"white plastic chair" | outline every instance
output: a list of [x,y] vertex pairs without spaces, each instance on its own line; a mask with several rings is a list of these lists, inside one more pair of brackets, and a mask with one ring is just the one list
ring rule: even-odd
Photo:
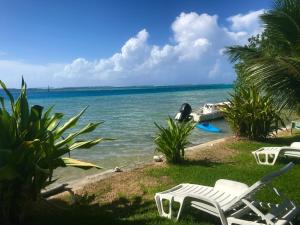
[[[288,223],[292,224],[291,221],[299,212],[299,208],[291,201],[286,198],[274,188],[275,193],[285,200],[279,205],[273,205],[269,203],[262,203],[255,200],[254,196],[257,191],[269,184],[277,177],[286,172],[293,167],[293,163],[290,163],[281,169],[266,176],[249,187],[246,184],[234,181],[222,179],[218,180],[213,187],[194,184],[183,183],[170,189],[156,194],[155,199],[158,210],[160,216],[172,219],[178,220],[186,206],[190,206],[220,218],[222,225],[240,224],[241,225],[283,225]],[[176,214],[173,209],[175,202],[179,203],[179,209]],[[168,204],[168,212],[164,211],[163,202],[165,200]],[[267,207],[269,212],[265,214],[262,209]],[[251,219],[246,217],[251,215]]]
[[263,147],[257,150],[252,152],[253,155],[257,163],[263,165],[274,165],[277,159],[280,155],[282,155],[286,157],[291,157],[300,158],[300,142],[293,142],[290,146],[274,147]]

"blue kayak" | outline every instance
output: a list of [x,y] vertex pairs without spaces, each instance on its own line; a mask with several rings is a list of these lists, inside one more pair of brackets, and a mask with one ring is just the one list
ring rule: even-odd
[[219,127],[216,127],[209,123],[200,123],[196,125],[197,128],[208,132],[214,132],[216,133],[221,132],[221,129],[217,128]]

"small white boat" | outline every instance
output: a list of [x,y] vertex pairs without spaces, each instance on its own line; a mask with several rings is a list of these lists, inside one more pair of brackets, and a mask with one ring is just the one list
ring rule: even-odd
[[221,110],[221,108],[225,106],[226,105],[231,104],[228,102],[221,102],[219,103],[209,103],[205,104],[202,108],[191,113],[190,114],[190,115],[195,122],[200,122],[212,120],[216,119],[223,118],[223,114]]

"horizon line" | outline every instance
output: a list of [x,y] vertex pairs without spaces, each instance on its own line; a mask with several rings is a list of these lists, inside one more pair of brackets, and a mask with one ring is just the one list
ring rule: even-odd
[[[41,90],[50,90],[69,89],[77,89],[81,88],[84,89],[103,88],[145,88],[150,87],[148,88],[159,87],[175,87],[194,86],[215,86],[219,85],[230,86],[234,85],[234,83],[213,83],[209,84],[187,84],[169,85],[139,85],[121,86],[112,86],[108,85],[104,86],[79,86],[61,87],[50,87],[52,86],[44,87],[27,87],[28,90],[40,89]],[[9,90],[19,90],[22,88],[10,88],[8,87]]]

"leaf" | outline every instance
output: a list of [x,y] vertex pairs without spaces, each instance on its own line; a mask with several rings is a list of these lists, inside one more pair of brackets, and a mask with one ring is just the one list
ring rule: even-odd
[[43,116],[43,120],[44,122],[49,118],[50,114],[54,107],[55,106],[52,106],[48,108],[46,112],[45,112]]
[[0,85],[3,89],[9,98],[10,99],[11,107],[12,111],[14,111],[14,99],[12,95],[9,91],[4,83],[0,80]]
[[68,158],[61,158],[63,161],[65,166],[70,166],[79,168],[84,169],[89,169],[94,168],[101,169],[102,167],[96,165],[91,163],[80,161],[76,159]]
[[21,131],[24,131],[26,128],[28,124],[29,120],[29,107],[26,94],[26,85],[22,77],[22,86],[20,95],[15,104],[13,113],[15,117],[18,121],[18,125],[20,126]]
[[59,122],[63,116],[63,114],[61,113],[56,113],[46,122],[45,123],[45,127],[47,127],[47,130],[51,131],[55,129],[59,123]]
[[73,117],[62,126],[58,128],[54,131],[54,133],[56,137],[60,137],[66,130],[76,125],[77,122],[81,116],[86,110],[89,107],[84,108],[78,115],[77,115]]
[[100,122],[96,123],[90,123],[88,124],[83,128],[77,132],[69,134],[66,138],[60,141],[55,144],[56,147],[59,147],[72,141],[72,140],[80,135],[94,131],[99,124],[103,123],[104,122]]
[[40,120],[42,117],[42,115],[44,107],[43,107],[39,105],[35,105],[31,107],[31,112],[32,120]]
[[2,110],[5,110],[4,98],[2,97],[0,97],[0,101],[2,108]]
[[76,142],[69,147],[70,151],[80,148],[82,149],[86,149],[90,148],[95,145],[96,145],[101,142],[105,140],[108,140],[104,138],[100,138],[98,139],[87,141],[80,141]]

